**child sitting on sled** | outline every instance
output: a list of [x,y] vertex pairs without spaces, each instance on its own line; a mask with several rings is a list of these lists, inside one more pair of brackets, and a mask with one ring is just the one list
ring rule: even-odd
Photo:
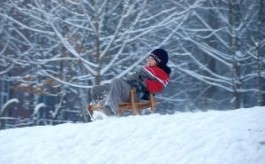
[[162,49],[154,49],[150,54],[147,59],[146,65],[133,74],[125,78],[114,78],[109,85],[98,85],[94,86],[90,89],[89,94],[90,99],[95,101],[100,99],[104,99],[101,102],[100,107],[104,114],[108,116],[116,115],[119,103],[124,102],[130,102],[130,90],[135,87],[136,91],[135,100],[139,101],[142,99],[149,100],[149,93],[154,93],[161,92],[168,83],[171,70],[167,65],[168,61],[168,54],[166,50]]

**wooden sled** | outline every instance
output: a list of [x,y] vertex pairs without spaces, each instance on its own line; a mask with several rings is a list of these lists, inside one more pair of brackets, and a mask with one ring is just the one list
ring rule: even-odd
[[[133,115],[137,115],[141,113],[142,110],[149,108],[150,108],[152,113],[153,112],[155,111],[155,104],[156,106],[157,102],[155,102],[154,96],[151,92],[150,95],[150,100],[144,100],[139,102],[135,102],[135,95],[136,91],[135,89],[131,89],[130,94],[130,102],[126,103],[127,102],[120,103],[119,106],[117,113],[118,116],[122,116],[125,111],[130,111]],[[98,110],[100,110],[100,106],[94,105],[89,105],[88,109],[90,113],[93,113],[93,111]]]

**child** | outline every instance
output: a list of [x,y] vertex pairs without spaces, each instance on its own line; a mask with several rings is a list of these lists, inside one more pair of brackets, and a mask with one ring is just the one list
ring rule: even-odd
[[110,84],[106,85],[98,85],[91,88],[90,93],[90,97],[94,100],[104,99],[102,106],[102,111],[108,116],[116,115],[119,103],[122,102],[130,102],[130,89],[135,88],[137,93],[136,94],[135,100],[138,101],[141,99],[148,99],[149,93],[154,93],[161,92],[168,83],[171,70],[167,65],[168,61],[168,54],[166,50],[162,49],[154,49],[148,57],[146,65],[138,70],[138,71],[131,75],[126,78],[116,78],[112,80]]

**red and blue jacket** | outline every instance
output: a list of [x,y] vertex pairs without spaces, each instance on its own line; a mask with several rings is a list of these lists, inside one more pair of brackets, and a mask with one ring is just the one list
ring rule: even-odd
[[165,71],[160,68],[156,66],[151,66],[147,67],[144,67],[144,70],[148,73],[149,77],[144,80],[145,85],[148,91],[152,93],[161,92],[167,85],[169,80],[169,76]]
[[145,87],[148,92],[153,93],[161,92],[167,85],[169,80],[169,75],[162,69],[157,66],[147,66],[139,69],[138,71],[126,78],[126,81],[135,81],[135,80],[142,83]]

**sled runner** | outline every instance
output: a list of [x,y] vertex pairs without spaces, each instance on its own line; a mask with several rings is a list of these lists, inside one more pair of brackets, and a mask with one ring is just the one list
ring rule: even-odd
[[[159,102],[155,102],[154,96],[151,92],[150,94],[149,92],[150,100],[144,100],[139,102],[135,102],[135,95],[136,91],[135,89],[131,89],[130,94],[130,102],[123,102],[119,104],[119,109],[118,107],[117,115],[120,116],[126,111],[130,111],[133,115],[137,115],[141,113],[142,110],[149,108],[150,108],[152,113],[153,112],[155,111],[155,105]],[[95,105],[89,105],[88,109],[90,113],[93,113],[93,111],[98,110],[102,109],[100,108],[102,107],[97,104]]]

